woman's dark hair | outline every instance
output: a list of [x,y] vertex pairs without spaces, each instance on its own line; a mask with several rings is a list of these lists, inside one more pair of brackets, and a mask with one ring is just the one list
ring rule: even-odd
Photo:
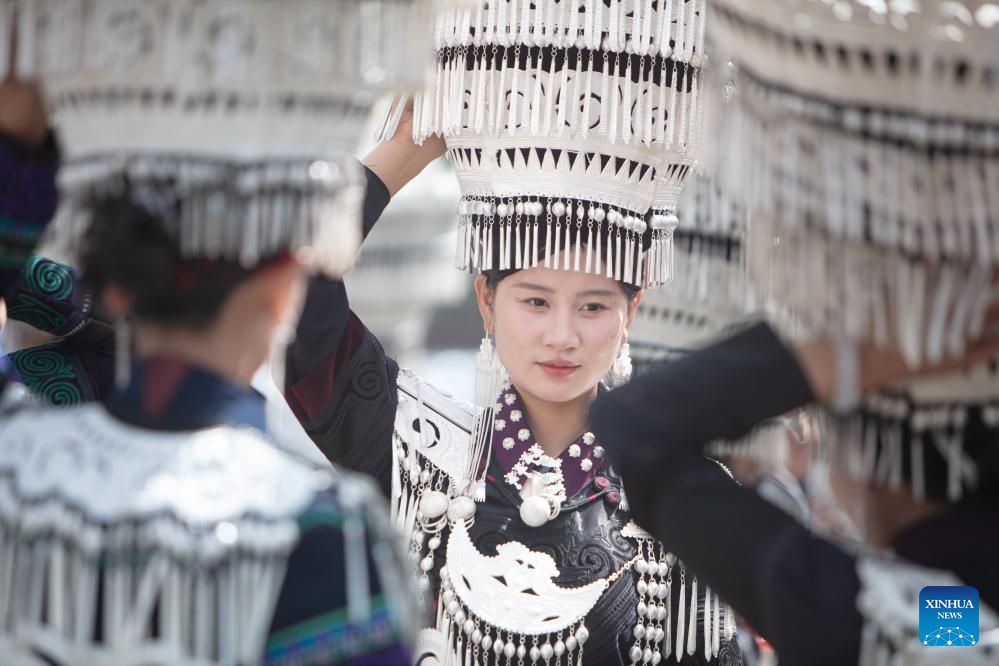
[[[481,272],[486,278],[486,284],[491,290],[495,290],[499,283],[504,279],[524,269],[516,269],[500,270],[494,269]],[[633,302],[641,290],[633,284],[619,280],[618,283],[622,289],[629,303]]]
[[175,229],[180,220],[181,204],[171,197],[151,196],[126,185],[114,192],[92,196],[86,206],[90,224],[83,241],[81,267],[84,281],[99,293],[111,283],[126,293],[132,301],[132,314],[138,319],[159,324],[199,329],[211,325],[230,293],[252,273],[233,261],[183,258],[176,242],[168,229]]

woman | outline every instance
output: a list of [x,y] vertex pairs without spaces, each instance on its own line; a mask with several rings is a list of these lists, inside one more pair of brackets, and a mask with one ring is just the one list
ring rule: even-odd
[[130,183],[83,205],[92,220],[82,258],[83,272],[104,295],[111,314],[133,319],[136,353],[129,381],[103,406],[95,404],[58,410],[24,410],[0,425],[0,494],[15,511],[0,510],[0,652],[12,663],[93,663],[250,664],[409,664],[407,629],[413,611],[392,536],[373,490],[357,479],[327,473],[276,448],[266,434],[264,398],[250,387],[251,376],[268,355],[276,330],[298,310],[303,267],[284,249],[248,268],[231,259],[183,258],[174,233],[188,203],[171,195],[169,184]]
[[[631,521],[624,491],[601,445],[585,427],[588,408],[618,359],[641,293],[602,275],[544,268],[545,247],[529,268],[486,272],[475,278],[476,295],[486,334],[510,380],[495,390],[490,434],[479,451],[473,436],[483,415],[398,367],[350,309],[343,283],[312,277],[305,308],[287,358],[286,399],[309,434],[330,461],[374,476],[391,501],[395,521],[410,535],[416,573],[435,599],[436,621],[420,634],[419,663],[519,663],[654,664],[670,658],[685,664],[716,658],[725,665],[742,662],[732,637],[734,621],[727,608],[678,561]],[[445,150],[439,138],[412,145],[407,117],[393,139],[381,143],[364,161],[368,173],[367,230],[400,187]],[[477,368],[486,375],[496,360],[486,339]]]

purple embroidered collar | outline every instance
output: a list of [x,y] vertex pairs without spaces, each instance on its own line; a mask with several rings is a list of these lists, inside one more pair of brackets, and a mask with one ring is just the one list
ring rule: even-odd
[[519,490],[530,472],[538,472],[552,477],[560,475],[566,497],[571,497],[589,485],[603,465],[604,449],[596,442],[593,433],[584,432],[556,458],[545,455],[531,433],[519,394],[511,384],[506,383],[501,391],[496,408],[492,446],[493,453],[505,475],[505,481]]

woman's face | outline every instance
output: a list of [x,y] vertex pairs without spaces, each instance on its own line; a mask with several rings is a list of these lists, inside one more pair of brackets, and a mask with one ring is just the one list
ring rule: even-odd
[[639,299],[629,302],[621,286],[613,279],[591,274],[534,267],[517,272],[500,281],[495,290],[486,288],[484,275],[478,278],[476,288],[486,329],[495,335],[496,348],[512,382],[520,392],[544,401],[557,403],[568,402],[596,389],[599,382],[609,371],[626,337],[626,329],[632,318]]

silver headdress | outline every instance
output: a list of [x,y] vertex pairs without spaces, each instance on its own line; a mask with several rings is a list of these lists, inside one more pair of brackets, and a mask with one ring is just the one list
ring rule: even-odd
[[[981,337],[987,309],[995,302],[994,272],[999,255],[999,20],[994,4],[982,1],[869,3],[852,0],[832,3],[815,0],[720,0],[715,3],[710,43],[730,65],[724,85],[715,86],[706,122],[719,135],[717,174],[724,189],[748,209],[753,225],[746,254],[749,272],[771,311],[793,336],[818,335],[897,348],[910,367],[929,365],[964,354],[967,340]],[[995,474],[994,433],[999,423],[999,376],[992,363],[936,378],[913,380],[884,389],[825,414],[830,454],[856,477],[897,487],[906,482],[917,496],[956,501],[968,490],[982,489]],[[844,370],[857,364],[842,356]]]
[[700,130],[700,72],[703,55],[705,0],[503,0],[440,13],[435,34],[437,73],[432,87],[416,98],[414,128],[417,141],[432,133],[443,134],[462,191],[457,266],[470,271],[522,268],[548,255],[545,266],[588,272],[603,271],[609,276],[641,287],[666,283],[672,225],[667,217],[650,213],[657,188],[681,188]]
[[722,60],[730,60],[732,80],[712,92],[729,99],[710,104],[720,142],[719,176],[723,187],[747,206],[756,224],[748,254],[749,268],[780,305],[788,307],[805,331],[829,331],[848,338],[897,345],[912,366],[962,352],[966,337],[980,334],[983,314],[993,297],[990,275],[999,256],[999,48],[994,5],[981,1],[904,3],[822,2],[815,0],[722,0],[715,4],[711,42]]
[[69,243],[85,225],[81,200],[122,183],[166,190],[185,203],[174,233],[185,256],[237,260],[249,268],[282,250],[306,251],[317,268],[339,275],[353,258],[360,240],[359,213],[363,180],[347,160],[381,86],[416,86],[424,74],[416,48],[421,17],[431,18],[420,3],[400,0],[153,0],[32,0],[18,2],[18,68],[21,75],[43,81],[54,123],[63,137],[67,162],[62,174],[65,205],[54,225]]
[[746,217],[743,209],[721,191],[708,173],[696,172],[689,177],[682,193],[665,200],[657,196],[653,210],[655,214],[674,215],[678,225],[674,234],[673,267],[674,279],[668,287],[644,293],[629,332],[632,354],[639,373],[656,361],[669,359],[693,350],[742,319],[753,303],[745,273],[744,252]]

